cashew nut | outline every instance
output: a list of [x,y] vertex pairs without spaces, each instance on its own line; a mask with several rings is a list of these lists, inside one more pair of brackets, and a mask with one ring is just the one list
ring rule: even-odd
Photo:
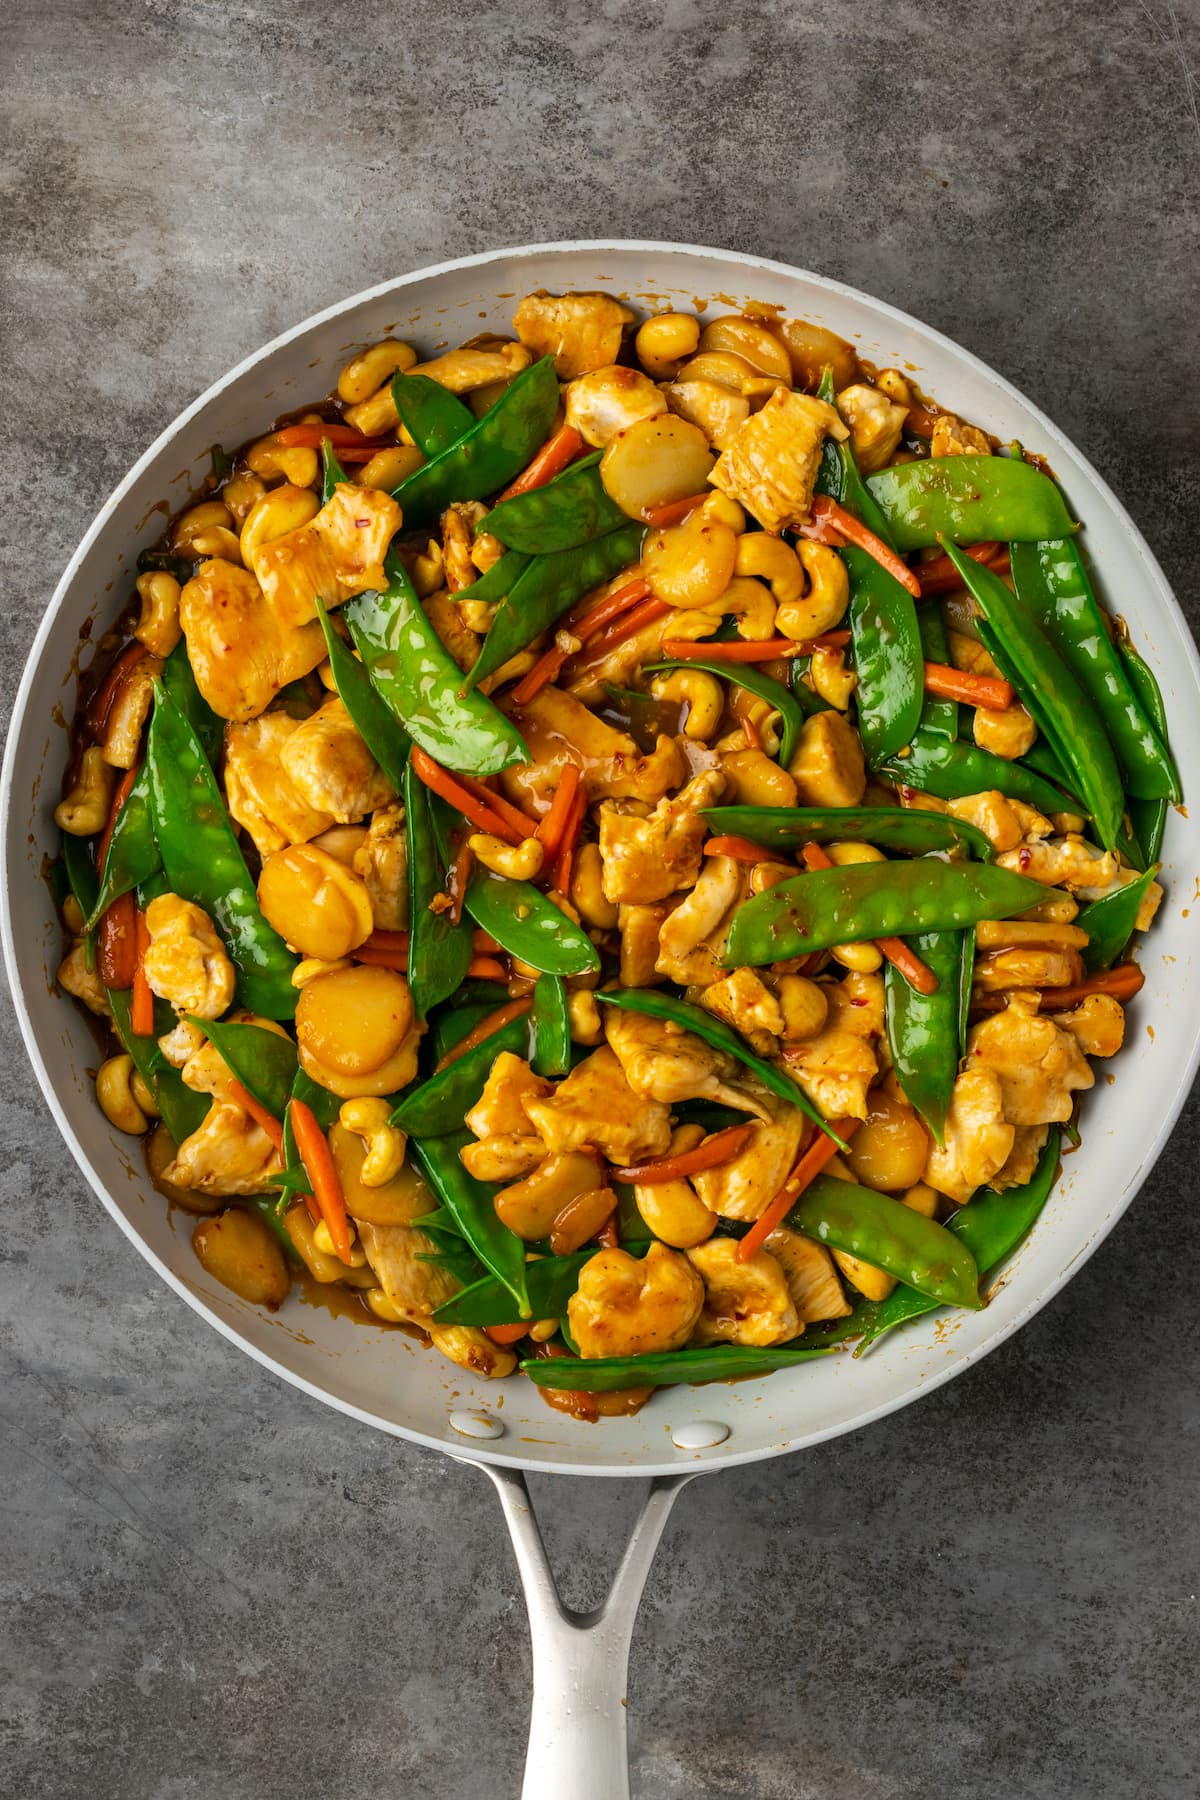
[[741,537],[738,542],[735,569],[735,576],[761,578],[770,588],[778,606],[791,606],[802,598],[805,588],[805,573],[797,553],[780,539],[765,532],[756,532]]
[[679,613],[668,621],[669,629],[666,635],[677,638],[696,640],[710,636],[721,616],[731,615],[735,618],[739,635],[750,641],[769,641],[776,633],[776,604],[770,590],[760,581],[735,575],[720,594],[700,608]]
[[256,553],[260,547],[306,525],[318,513],[320,502],[309,487],[287,483],[263,495],[249,510],[242,526],[240,538],[241,558],[247,568],[254,569]]
[[367,1149],[358,1176],[366,1187],[383,1187],[396,1176],[403,1164],[407,1142],[406,1133],[389,1123],[390,1106],[383,1098],[359,1098],[344,1102],[339,1111],[339,1122],[345,1129],[361,1136]]
[[419,597],[425,598],[439,589],[443,584],[443,558],[441,544],[436,540],[430,539],[424,552],[417,555],[411,572],[413,583]]
[[[313,1237],[314,1246],[324,1255],[330,1256],[338,1255],[332,1237],[324,1218],[314,1226]],[[366,1255],[358,1241],[353,1225],[348,1226],[351,1242],[349,1263],[342,1263],[343,1268],[363,1268],[366,1264]]]
[[407,344],[399,340],[385,339],[360,352],[343,367],[338,380],[338,397],[348,405],[360,404],[376,392],[382,383],[397,372],[406,372],[414,366],[417,360],[416,352]]
[[700,324],[694,316],[668,311],[647,319],[636,333],[635,347],[638,358],[644,368],[655,380],[669,380],[674,377],[681,362],[696,351],[700,338]]
[[262,478],[247,470],[243,470],[231,477],[224,486],[221,497],[233,516],[239,530],[254,505],[267,490]]
[[578,847],[574,861],[570,898],[581,919],[596,930],[611,930],[617,925],[618,915],[617,906],[606,898],[603,891],[603,864],[599,845],[591,841]]
[[134,584],[141,601],[141,610],[133,635],[156,655],[165,659],[175,647],[182,635],[179,620],[180,583],[164,571],[142,574]]
[[102,749],[93,747],[84,751],[74,786],[55,809],[54,818],[60,829],[74,836],[91,836],[101,831],[106,823],[115,784],[114,772],[106,763]]
[[272,433],[250,446],[246,453],[246,461],[251,472],[263,478],[282,476],[286,482],[297,487],[309,487],[316,481],[318,468],[317,451],[307,447],[279,445],[277,434]]
[[357,485],[385,490],[391,492],[419,468],[427,459],[415,445],[402,444],[380,450],[357,472]]
[[103,750],[104,761],[111,766],[124,770],[132,769],[138,761],[142,734],[153,700],[154,683],[162,673],[163,663],[157,656],[146,656],[138,663],[123,681],[109,713]]
[[682,669],[654,677],[651,683],[651,693],[656,700],[688,707],[683,727],[686,736],[693,740],[706,741],[716,730],[724,713],[724,695],[720,680],[706,671]]
[[232,528],[234,521],[229,509],[221,500],[210,500],[192,507],[177,520],[171,536],[172,550],[183,555],[204,558],[214,557],[240,563],[237,538]]
[[96,1093],[98,1102],[107,1119],[119,1130],[131,1135],[143,1135],[149,1127],[149,1119],[132,1092],[131,1081],[134,1071],[131,1057],[126,1053],[109,1058],[102,1064],[96,1075]]
[[731,352],[745,360],[764,375],[789,388],[793,381],[791,360],[784,344],[762,322],[744,315],[725,315],[714,320],[706,326],[699,339],[699,350],[703,353],[714,351]]
[[858,684],[857,672],[847,668],[843,650],[817,649],[812,653],[809,671],[814,691],[838,711],[846,711]]
[[324,975],[346,969],[352,966],[348,958],[329,961],[314,957],[301,959],[292,972],[291,983],[296,989],[301,989],[310,982]]
[[808,639],[831,629],[840,622],[849,604],[849,581],[844,563],[832,548],[803,539],[797,544],[795,552],[809,580],[809,592],[801,598],[780,605],[774,622],[778,630],[797,641]]
[[544,848],[540,840],[532,835],[514,847],[491,833],[472,833],[468,840],[469,846],[480,863],[494,873],[513,880],[533,880],[540,874],[544,861]]
[[63,900],[60,910],[60,914],[64,927],[72,937],[82,936],[84,925],[84,914],[78,901],[72,893],[68,893]]
[[746,531],[746,513],[740,504],[731,497],[715,489],[704,499],[699,510],[706,519],[726,525],[737,537]]
[[603,1041],[605,1033],[599,1007],[592,993],[584,989],[578,989],[568,993],[567,1004],[571,1041],[587,1045],[595,1045]]

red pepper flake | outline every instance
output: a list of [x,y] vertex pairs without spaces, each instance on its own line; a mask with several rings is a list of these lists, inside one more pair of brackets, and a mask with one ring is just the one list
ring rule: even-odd
[[1032,852],[1027,846],[1023,846],[1019,852],[1018,859],[1019,865],[1022,871],[1026,871],[1030,868],[1032,861]]

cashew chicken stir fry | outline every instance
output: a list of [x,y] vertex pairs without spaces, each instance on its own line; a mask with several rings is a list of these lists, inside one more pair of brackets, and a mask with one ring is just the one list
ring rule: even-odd
[[1096,1060],[1117,1053],[1142,975],[1128,948],[1161,903],[1157,863],[1167,809],[1181,798],[1154,676],[1093,593],[1074,520],[1046,467],[921,396],[898,369],[871,369],[832,331],[761,308],[711,318],[635,311],[600,293],[522,298],[512,328],[430,356],[390,338],[355,354],[328,397],[215,464],[207,488],[140,560],[135,602],[103,644],[74,727],[56,874],[69,943],[58,978],[109,1034],[96,1097],[116,1129],[142,1136],[154,1183],[196,1220],[193,1245],[207,1272],[249,1303],[278,1308],[295,1280],[336,1287],[365,1315],[417,1329],[450,1360],[485,1377],[526,1373],[552,1403],[581,1417],[636,1410],[658,1385],[766,1374],[943,1305],[981,1306],[981,1279],[1011,1252],[1046,1201]]

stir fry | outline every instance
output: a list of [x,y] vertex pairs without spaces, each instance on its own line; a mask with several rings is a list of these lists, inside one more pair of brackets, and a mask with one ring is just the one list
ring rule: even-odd
[[1161,903],[1157,861],[1168,807],[1181,798],[1154,676],[1094,595],[1067,499],[1040,461],[922,398],[898,369],[873,370],[829,330],[763,308],[710,320],[668,311],[644,318],[608,295],[537,293],[516,307],[513,338],[487,336],[428,358],[393,338],[366,347],[341,370],[334,393],[215,465],[206,490],[139,561],[135,600],[102,649],[73,729],[57,875],[68,944],[58,983],[97,1016],[108,1040],[96,1097],[114,1127],[140,1137],[157,1188],[190,1215],[201,1264],[247,1302],[278,1308],[295,1282],[341,1295],[363,1317],[418,1330],[452,1362],[494,1379],[521,1372],[578,1417],[636,1410],[657,1386],[762,1374],[878,1336],[937,1306],[972,1308],[1047,1201],[1096,1060],[1116,1055],[1142,974],[1129,949]]

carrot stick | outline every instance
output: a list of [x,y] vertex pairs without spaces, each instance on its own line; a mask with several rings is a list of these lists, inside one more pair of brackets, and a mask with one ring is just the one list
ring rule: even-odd
[[581,777],[579,766],[568,762],[563,768],[550,808],[537,827],[536,836],[543,846],[546,862],[553,862],[556,857],[574,806]]
[[461,919],[468,885],[474,865],[475,857],[468,840],[464,835],[447,876],[447,892],[451,902],[449,916],[452,923],[457,924]]
[[651,595],[611,625],[593,640],[589,647],[592,655],[605,655],[613,648],[671,611],[670,604]]
[[556,678],[566,661],[566,653],[553,644],[543,653],[511,692],[511,699],[517,705],[524,705]]
[[710,489],[704,492],[665,502],[645,508],[642,515],[648,525],[652,528],[661,528],[679,523],[712,496],[714,490]]
[[104,732],[110,712],[120,689],[133,669],[148,653],[145,645],[137,640],[126,645],[118,655],[88,703],[85,713],[85,728],[95,738],[99,738]]
[[503,796],[475,777],[461,775],[456,778],[484,805],[508,823],[511,829],[519,834],[522,840],[534,836],[537,824]]
[[415,743],[410,754],[413,770],[425,785],[448,801],[479,829],[515,845],[522,841],[521,835],[489,804],[483,802],[459,779],[447,771]]
[[747,749],[754,750],[762,750],[762,737],[751,715],[747,712],[741,717],[740,722]]
[[754,843],[747,838],[735,835],[718,835],[710,838],[704,845],[704,855],[729,857],[740,862],[752,864],[767,861],[781,861],[786,860],[782,853],[774,852]]
[[118,817],[140,771],[140,764],[124,773],[115,791],[105,826],[97,845],[96,854],[96,866],[98,874],[102,877],[106,858]]
[[383,448],[394,447],[387,437],[370,438],[347,424],[322,421],[304,421],[283,427],[275,433],[275,441],[285,447],[320,448],[323,441],[327,441],[338,450],[366,450],[373,454]]
[[[884,957],[891,962],[918,992],[929,995],[937,990],[939,983],[933,971],[898,937],[890,936],[874,940],[876,946]],[[821,845],[811,842],[803,847],[801,854],[806,868],[810,871],[832,868],[834,864]]]
[[[581,645],[591,642],[607,625],[649,594],[648,584],[639,576],[622,586],[597,605],[580,615],[577,607],[567,614],[561,628],[579,638]],[[512,691],[512,700],[519,705],[525,703],[558,675],[567,659],[567,653],[554,644],[548,648]]]
[[761,641],[740,640],[724,642],[703,641],[699,642],[671,639],[665,639],[662,645],[663,657],[674,660],[703,660],[736,663],[756,663],[794,655],[802,650],[802,646],[788,637]]
[[552,873],[552,888],[569,900],[575,848],[588,805],[586,790],[581,785],[577,790],[561,839]]
[[505,982],[509,979],[508,972],[499,960],[492,957],[477,955],[472,957],[467,967],[467,976],[477,978]]
[[303,1101],[292,1099],[289,1104],[292,1129],[299,1155],[311,1182],[313,1192],[339,1259],[348,1266],[351,1261],[351,1241],[349,1221],[342,1187],[327,1141],[313,1112]]
[[533,1003],[531,996],[507,1002],[483,1019],[442,1057],[436,1067],[437,1074],[502,1029],[506,1024],[530,1011]]
[[485,1334],[495,1343],[500,1346],[507,1346],[517,1342],[529,1333],[532,1321],[492,1325],[483,1327]]
[[707,1138],[692,1150],[646,1163],[614,1170],[616,1178],[624,1182],[650,1185],[687,1177],[730,1161],[743,1146],[755,1128],[753,1122],[726,1128]]
[[154,1036],[154,995],[144,972],[144,958],[150,943],[150,939],[144,913],[138,910],[136,914],[135,934],[136,958],[132,983],[131,1014],[131,1029],[135,1035],[143,1037]]
[[924,692],[940,697],[991,710],[1002,711],[1012,707],[1015,695],[1012,685],[1004,679],[959,670],[936,662],[926,662],[924,666]]
[[284,1135],[282,1125],[236,1078],[229,1085],[229,1096],[250,1115],[270,1139],[282,1157],[284,1150]]
[[605,1248],[616,1248],[620,1246],[620,1240],[615,1211],[606,1220],[595,1235],[595,1241]]
[[916,575],[893,550],[836,501],[825,495],[817,495],[812,502],[812,517],[819,523],[832,525],[847,540],[866,552],[897,580],[916,598],[921,598],[921,585]]
[[1092,976],[1078,984],[1057,989],[1041,988],[1043,1008],[1048,1004],[1065,1008],[1073,1007],[1092,995],[1107,995],[1125,1001],[1133,998],[1144,985],[1145,977],[1139,966],[1132,962]]
[[409,951],[407,947],[390,949],[384,948],[372,948],[368,942],[349,952],[351,960],[361,965],[379,967],[403,973],[407,971],[409,964]]
[[[799,1159],[779,1192],[739,1243],[735,1258],[740,1262],[746,1262],[760,1249],[768,1236],[781,1223],[794,1202],[837,1152],[837,1145],[829,1135],[819,1133]],[[841,1139],[849,1138],[862,1122],[854,1118],[843,1118],[833,1123],[832,1129]]]
[[[917,564],[914,570],[920,582],[923,595],[962,586],[962,578],[950,557],[943,553],[925,562]],[[962,547],[963,554],[980,563],[987,564],[999,553],[1001,547],[999,541],[983,541]]]
[[132,988],[137,958],[136,929],[137,908],[134,894],[130,892],[113,901],[99,920],[96,943],[97,965],[103,986],[120,990]]
[[582,435],[572,426],[564,424],[542,447],[525,469],[500,496],[501,501],[515,497],[544,485],[566,468],[583,447]]
[[376,928],[366,940],[362,948],[395,950],[408,948],[411,934],[406,930],[392,930]]

